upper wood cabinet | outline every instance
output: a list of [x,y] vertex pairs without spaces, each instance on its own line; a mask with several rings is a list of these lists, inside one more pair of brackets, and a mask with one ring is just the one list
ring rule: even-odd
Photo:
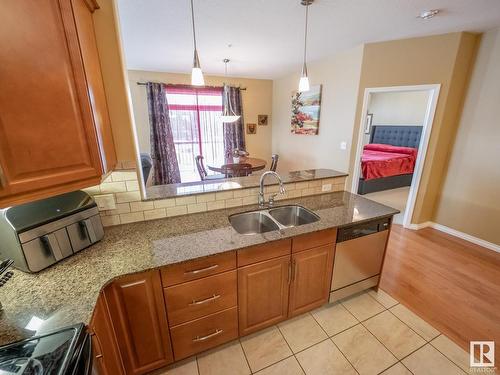
[[318,307],[328,302],[333,266],[334,253],[335,245],[332,243],[327,245],[306,250],[292,254],[292,263],[289,308],[289,317],[295,316]]
[[160,275],[160,271],[156,270],[126,276],[112,282],[104,291],[123,364],[126,374],[143,374],[169,364],[173,362],[172,346],[170,340]]
[[290,255],[246,266],[238,269],[238,294],[239,316],[239,327],[240,335],[245,335],[250,333],[277,323],[287,318],[289,285],[290,277]]
[[38,199],[100,183],[102,176],[114,168],[116,159],[93,25],[92,13],[98,6],[93,0],[17,0],[2,2],[0,14],[0,135],[0,207]]

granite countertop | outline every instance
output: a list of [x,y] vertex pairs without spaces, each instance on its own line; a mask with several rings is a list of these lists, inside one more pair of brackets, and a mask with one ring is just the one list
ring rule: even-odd
[[[280,201],[275,205],[298,204],[314,211],[320,218],[319,222],[262,234],[248,235],[239,234],[229,225],[228,216],[234,213],[257,209],[255,205],[130,224],[107,228],[103,240],[71,257],[36,274],[29,274],[16,270],[11,280],[0,289],[0,300],[4,309],[0,314],[0,345],[50,330],[81,322],[88,324],[101,289],[113,279],[124,275],[257,244],[333,227],[340,227],[373,219],[391,216],[399,211],[347,192],[333,193]],[[25,328],[36,326],[36,330],[30,330]]]

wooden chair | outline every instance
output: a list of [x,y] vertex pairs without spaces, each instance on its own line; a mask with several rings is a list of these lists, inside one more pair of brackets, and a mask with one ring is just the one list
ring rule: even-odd
[[198,172],[200,176],[201,181],[209,180],[213,180],[226,178],[226,175],[222,174],[208,175],[203,162],[204,157],[200,155],[195,156],[195,161]]
[[221,168],[222,170],[227,176],[232,177],[241,177],[250,175],[252,172],[252,165],[250,164],[244,163],[240,163],[238,164],[227,164],[222,166]]
[[273,154],[272,157],[271,165],[270,166],[270,170],[275,172],[276,171],[278,162],[279,156],[278,154]]

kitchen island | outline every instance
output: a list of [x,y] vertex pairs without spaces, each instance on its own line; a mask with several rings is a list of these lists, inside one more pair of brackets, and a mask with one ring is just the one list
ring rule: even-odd
[[216,254],[233,251],[307,234],[393,216],[399,211],[347,192],[338,192],[308,197],[280,201],[278,205],[297,204],[313,210],[321,219],[314,223],[260,234],[248,235],[239,234],[229,225],[228,216],[235,213],[258,209],[256,205],[131,224],[108,228],[102,241],[91,247],[37,274],[27,274],[16,270],[11,281],[0,289],[0,297],[3,307],[0,323],[0,343],[4,344],[33,335],[34,331],[26,328],[36,327],[39,333],[80,322],[89,324],[101,290],[108,284],[124,276]]

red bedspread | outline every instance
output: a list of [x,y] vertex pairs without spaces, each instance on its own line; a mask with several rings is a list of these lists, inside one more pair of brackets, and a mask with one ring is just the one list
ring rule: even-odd
[[418,150],[414,148],[393,146],[384,144],[369,144],[364,146],[364,148],[361,160],[362,174],[365,180],[398,175],[413,173]]

